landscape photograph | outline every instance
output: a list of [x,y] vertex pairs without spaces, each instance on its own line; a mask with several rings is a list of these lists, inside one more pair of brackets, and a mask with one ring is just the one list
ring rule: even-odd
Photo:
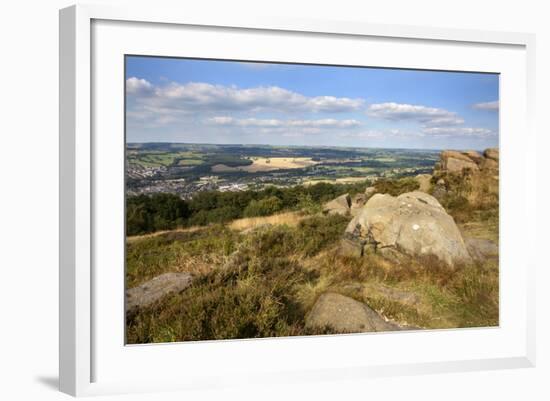
[[196,341],[491,327],[499,326],[499,74],[325,65],[142,56],[125,56],[125,344],[139,344]]

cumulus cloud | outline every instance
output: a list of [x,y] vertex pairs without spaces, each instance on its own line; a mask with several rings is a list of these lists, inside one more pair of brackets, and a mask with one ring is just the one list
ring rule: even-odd
[[417,137],[421,137],[426,135],[421,132],[412,132],[404,131],[397,129],[381,129],[379,130],[371,130],[351,132],[342,132],[338,134],[339,137],[348,138],[357,138],[361,139],[372,138],[394,138]]
[[475,109],[479,110],[494,111],[498,111],[499,109],[499,101],[497,100],[498,101],[483,102],[474,104],[472,107]]
[[135,77],[131,77],[126,80],[126,92],[129,94],[143,94],[148,92],[153,89],[153,85],[145,79],[140,79]]
[[291,119],[287,120],[279,119],[237,118],[227,116],[217,116],[204,120],[207,125],[241,130],[240,132],[260,134],[264,135],[275,134],[288,137],[297,137],[315,134],[331,134],[345,130],[353,130],[361,126],[361,122],[357,120],[349,119],[340,120],[336,119]]
[[464,123],[463,119],[459,117],[453,112],[438,108],[428,107],[421,105],[402,104],[391,102],[385,103],[371,104],[368,109],[367,114],[372,117],[380,118],[392,121],[413,121],[432,126],[445,124],[446,125],[456,125]]
[[484,128],[464,127],[465,120],[459,116],[454,112],[439,108],[429,107],[421,105],[402,104],[390,102],[370,105],[367,111],[369,116],[397,122],[415,122],[420,124],[420,130],[407,135],[414,136],[451,137],[487,137],[495,134],[494,131]]
[[[303,136],[313,134],[345,138],[461,137],[484,138],[496,135],[499,131],[465,126],[465,120],[456,113],[445,109],[412,104],[389,102],[366,105],[364,99],[332,96],[309,96],[277,86],[262,86],[246,88],[200,82],[193,82],[182,84],[173,82],[155,85],[144,79],[132,77],[125,82],[128,99],[127,115],[130,126],[137,127],[191,130],[204,129],[209,133],[220,132],[220,128],[231,128],[224,131],[236,135],[256,135]],[[359,116],[366,114],[373,119],[385,120],[386,123],[365,126],[360,120],[349,118],[354,112]],[[478,103],[472,107],[483,110],[498,110],[498,102]],[[332,118],[339,113],[346,113],[347,119]]]
[[[211,112],[238,111],[256,112],[260,111],[283,112],[315,112],[334,113],[356,111],[363,107],[364,100],[344,97],[320,96],[311,97],[276,86],[264,86],[249,88],[240,88],[236,86],[213,85],[209,83],[193,82],[182,84],[173,82],[167,85],[150,87],[147,81],[133,77],[127,80],[127,90],[130,95],[139,94],[144,95],[136,97],[136,101],[147,109],[158,112],[175,111],[186,112],[207,111]],[[151,90],[147,93],[141,90],[146,87]]]
[[339,137],[344,138],[360,138],[358,139],[367,138],[379,138],[384,137],[391,136],[391,133],[378,130],[366,130],[368,131],[350,132],[342,132],[338,134]]
[[428,135],[439,136],[443,137],[450,136],[454,136],[485,137],[490,136],[496,134],[492,130],[485,128],[461,127],[427,127],[422,130],[422,132]]
[[206,120],[209,123],[222,126],[260,127],[285,128],[350,128],[357,127],[361,125],[360,121],[351,119],[342,120],[332,119],[295,120],[267,119],[246,118],[241,119],[225,116],[217,116]]

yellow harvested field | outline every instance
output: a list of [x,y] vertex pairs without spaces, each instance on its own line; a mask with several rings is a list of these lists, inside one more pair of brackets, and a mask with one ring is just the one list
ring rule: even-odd
[[228,226],[232,229],[239,231],[243,231],[249,229],[253,229],[260,226],[268,224],[271,225],[282,225],[295,226],[305,217],[296,212],[289,212],[269,216],[261,217],[255,217],[238,219],[231,222]]
[[306,157],[298,157],[294,158],[290,157],[274,157],[270,158],[259,157],[255,158],[251,158],[253,164],[246,166],[231,167],[223,164],[219,164],[212,166],[211,171],[214,172],[225,172],[240,171],[253,173],[256,172],[263,172],[284,169],[294,169],[303,168],[317,164],[318,162],[314,161],[310,158]]

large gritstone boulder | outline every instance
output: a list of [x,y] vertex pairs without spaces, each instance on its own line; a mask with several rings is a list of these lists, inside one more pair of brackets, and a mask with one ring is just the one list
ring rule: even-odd
[[422,192],[414,191],[395,197],[385,194],[376,194],[367,202],[360,214],[353,218],[346,229],[345,239],[349,241],[359,241],[363,246],[364,252],[378,252],[390,254],[398,253],[414,257],[433,255],[443,262],[450,266],[469,261],[470,257],[462,236],[453,219],[434,197]]
[[333,214],[347,215],[350,213],[351,203],[351,199],[349,194],[344,194],[323,205],[323,213],[332,215]]
[[443,171],[454,173],[460,172],[465,169],[468,169],[472,171],[478,171],[479,169],[477,164],[467,153],[463,153],[456,151],[443,151],[440,156],[440,169]]
[[449,150],[441,152],[440,159],[436,164],[434,170],[434,176],[440,176],[445,173],[456,174],[463,173],[466,169],[471,173],[475,173],[487,171],[492,175],[496,169],[498,175],[499,161],[499,148],[489,148],[484,151],[482,156],[479,152],[473,150],[463,151],[455,151]]
[[377,191],[375,187],[374,186],[370,186],[365,189],[365,195],[367,200],[374,195]]
[[489,148],[484,151],[484,156],[489,159],[491,159],[498,162],[499,160],[499,149],[497,148]]
[[377,313],[366,305],[351,298],[335,293],[326,293],[321,295],[307,316],[305,322],[307,328],[321,330],[328,328],[336,332],[341,333],[375,332],[382,331],[392,331],[401,329],[398,325],[388,322]]
[[355,216],[360,213],[360,212],[366,203],[367,199],[367,195],[359,193],[353,196],[351,200],[350,212],[352,216]]

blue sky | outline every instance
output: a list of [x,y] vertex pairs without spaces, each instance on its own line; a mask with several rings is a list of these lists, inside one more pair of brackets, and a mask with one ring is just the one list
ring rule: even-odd
[[481,149],[498,146],[498,74],[442,72],[352,67],[257,63],[126,56],[127,142],[169,142],[243,144],[306,145],[440,149]]

